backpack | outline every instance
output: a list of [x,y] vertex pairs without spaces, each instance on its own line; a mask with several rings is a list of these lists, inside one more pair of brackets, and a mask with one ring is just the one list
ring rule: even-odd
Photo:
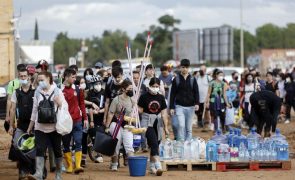
[[32,112],[33,106],[33,99],[35,91],[36,90],[32,90],[31,87],[30,88],[28,91],[29,92],[24,92],[20,89],[18,89],[16,90],[17,106],[17,111],[16,116],[17,114],[17,119],[20,121],[26,121],[30,120]]
[[40,93],[43,98],[42,102],[41,100],[38,107],[38,123],[47,124],[52,124],[57,122],[56,115],[57,114],[55,110],[54,102],[52,100],[51,102],[51,97],[52,97],[55,91],[53,91],[48,98],[48,99],[41,93]]
[[[196,78],[195,77],[191,75],[190,80],[190,84],[192,91],[193,89],[193,85],[194,81]],[[175,76],[176,83],[177,89],[180,83],[180,78],[178,73],[176,77]]]

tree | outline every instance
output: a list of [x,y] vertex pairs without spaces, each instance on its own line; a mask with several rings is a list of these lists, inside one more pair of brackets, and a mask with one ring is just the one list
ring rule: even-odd
[[177,19],[176,20],[173,16],[169,15],[163,15],[165,16],[161,16],[158,20],[160,24],[164,25],[164,26],[167,31],[169,27],[174,27],[175,24],[180,24],[181,22],[181,20]]
[[257,44],[259,48],[283,48],[284,44],[283,31],[283,29],[273,24],[269,23],[257,28],[256,30]]
[[283,29],[284,46],[284,48],[295,48],[295,23],[291,23],[287,24],[287,27]]

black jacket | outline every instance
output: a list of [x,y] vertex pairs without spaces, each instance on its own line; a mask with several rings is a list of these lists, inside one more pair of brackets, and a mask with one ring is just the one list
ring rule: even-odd
[[170,97],[170,109],[175,109],[175,105],[178,105],[186,107],[194,106],[199,104],[199,96],[198,85],[196,80],[194,77],[193,84],[192,86],[191,83],[191,75],[188,75],[188,76],[185,81],[184,77],[180,74],[178,74],[180,80],[178,85],[177,86],[176,79],[176,78],[173,79]]

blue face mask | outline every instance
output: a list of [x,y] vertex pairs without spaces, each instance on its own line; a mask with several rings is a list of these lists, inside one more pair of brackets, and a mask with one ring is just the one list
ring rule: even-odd
[[28,84],[28,80],[27,79],[23,80],[20,79],[19,81],[21,85],[27,85]]
[[48,85],[47,84],[45,81],[39,81],[39,86],[42,90],[43,89],[47,88]]

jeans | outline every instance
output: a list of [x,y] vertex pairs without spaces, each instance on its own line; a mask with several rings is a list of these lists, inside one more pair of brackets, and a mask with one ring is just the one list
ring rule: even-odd
[[82,122],[77,122],[73,124],[73,128],[71,133],[66,135],[62,137],[62,140],[64,148],[64,153],[70,152],[70,147],[72,139],[73,138],[75,145],[75,152],[78,152],[82,150],[82,145],[83,127]]
[[191,140],[192,136],[192,120],[195,110],[195,109],[193,106],[189,107],[185,107],[178,105],[174,106],[176,107],[175,112],[176,110],[176,114],[178,121],[179,124],[178,129],[178,140]]
[[171,121],[174,137],[174,139],[177,140],[178,138],[178,129],[179,125],[178,120],[176,115],[172,115],[171,117]]

